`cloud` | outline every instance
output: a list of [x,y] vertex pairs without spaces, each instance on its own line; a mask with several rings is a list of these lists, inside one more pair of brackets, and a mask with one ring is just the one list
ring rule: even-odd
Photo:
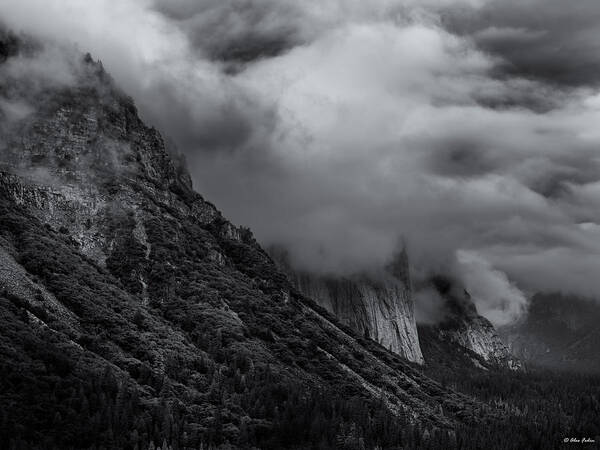
[[190,1],[137,0],[80,2],[73,0],[11,0],[0,3],[0,13],[11,27],[64,44],[72,42],[101,59],[118,84],[134,97],[144,118],[174,140],[186,154],[197,190],[216,203],[233,222],[250,226],[262,243],[285,245],[300,268],[331,272],[370,270],[384,265],[393,254],[400,234],[406,238],[415,273],[459,273],[486,316],[500,324],[520,309],[524,292],[555,289],[557,284],[578,294],[596,291],[597,232],[600,173],[599,143],[600,95],[595,78],[597,59],[594,20],[600,9],[587,0],[568,8],[558,1],[448,1],[378,0],[373,2],[328,0]]
[[420,324],[430,325],[437,324],[443,321],[447,316],[445,309],[446,305],[446,301],[435,288],[429,286],[422,289],[419,289],[414,292],[413,296],[415,304],[415,318],[417,323]]
[[217,61],[242,63],[279,54],[303,41],[308,30],[302,30],[302,24],[310,21],[298,21],[298,15],[304,15],[305,11],[297,2],[268,0],[244,1],[221,0],[217,1],[185,1],[155,1],[155,8],[177,23],[189,37],[193,47],[202,57]]
[[483,50],[501,56],[505,61],[502,72],[569,86],[598,85],[597,73],[600,68],[600,57],[598,51],[598,41],[600,34],[597,25],[600,18],[600,6],[596,0],[582,0],[568,6],[562,0],[495,0],[486,2],[479,8],[457,9],[448,8],[445,12],[445,24],[459,34],[471,36]]
[[21,129],[28,117],[36,112],[47,96],[48,90],[56,90],[75,86],[79,80],[90,80],[90,68],[83,64],[84,58],[82,54],[73,51],[72,47],[58,44],[46,47],[42,46],[38,41],[26,36],[20,36],[6,30],[0,25],[0,87],[0,150],[4,156],[8,155],[7,151],[11,151],[11,146],[7,142],[16,130]]
[[523,292],[510,282],[505,273],[493,268],[491,264],[476,253],[464,251],[457,251],[458,269],[466,288],[471,295],[478,308],[478,312],[486,317],[496,326],[506,325],[512,323],[520,317],[526,309],[527,299]]

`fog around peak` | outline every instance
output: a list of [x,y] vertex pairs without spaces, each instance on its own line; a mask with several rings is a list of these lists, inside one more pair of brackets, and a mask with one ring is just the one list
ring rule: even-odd
[[481,313],[498,325],[514,319],[530,292],[561,290],[587,296],[599,291],[600,213],[600,91],[598,85],[597,21],[600,5],[591,0],[567,8],[561,1],[447,0],[443,1],[379,0],[371,2],[329,0],[191,1],[138,0],[81,2],[73,0],[7,0],[0,4],[0,16],[9,27],[64,46],[73,46],[100,59],[117,84],[134,98],[144,119],[172,139],[186,156],[196,189],[220,207],[233,222],[249,226],[263,245],[284,245],[296,266],[314,271],[347,273],[384,266],[392,256],[401,235],[406,241],[416,278],[442,272],[456,274],[471,293]]

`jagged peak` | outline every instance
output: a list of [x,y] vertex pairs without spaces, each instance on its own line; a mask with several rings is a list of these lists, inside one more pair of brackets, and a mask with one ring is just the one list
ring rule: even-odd
[[[61,84],[42,85],[43,95],[33,95],[28,85],[44,84],[44,80],[35,80],[25,77],[18,78],[9,68],[0,74],[12,89],[5,91],[0,90],[0,97],[5,97],[6,102],[19,102],[27,108],[27,113],[9,120],[11,126],[4,126],[0,132],[0,161],[5,167],[30,171],[31,176],[41,170],[50,171],[53,176],[70,183],[82,180],[88,182],[97,174],[99,179],[143,177],[166,188],[176,186],[179,191],[190,192],[192,187],[191,178],[185,168],[185,161],[172,144],[168,146],[156,130],[145,125],[140,118],[133,100],[119,89],[100,61],[87,54],[74,57],[70,54],[64,62],[73,78]],[[9,57],[0,67],[11,62]]]

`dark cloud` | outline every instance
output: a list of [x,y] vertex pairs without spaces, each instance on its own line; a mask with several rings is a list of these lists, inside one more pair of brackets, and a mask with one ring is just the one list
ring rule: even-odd
[[[232,152],[244,149],[255,133],[262,127],[271,128],[275,119],[271,110],[243,92],[233,92],[237,89],[225,81],[217,83],[217,88],[232,94],[224,96],[203,95],[204,89],[214,89],[214,87],[204,87],[197,85],[191,88],[192,92],[204,96],[197,99],[200,104],[189,100],[190,92],[168,79],[156,79],[153,84],[151,94],[142,98],[137,102],[143,111],[145,119],[149,121],[174,138],[183,150],[202,149],[203,152],[215,151]],[[164,108],[156,107],[163,104]]]
[[157,0],[155,4],[156,9],[171,19],[176,20],[189,37],[193,48],[209,59],[231,63],[247,63],[258,59],[276,56],[299,43],[302,39],[298,16],[303,11],[291,2],[267,0],[245,0],[191,1],[187,0],[169,1]]
[[474,39],[481,48],[504,59],[503,72],[508,75],[517,75],[570,86],[591,85],[597,86],[600,81],[600,31],[598,27],[600,20],[600,4],[595,0],[583,0],[567,3],[561,0],[497,0],[488,2],[480,8],[454,10],[450,9],[446,11],[445,22],[452,30]]
[[440,142],[435,143],[431,143],[432,146],[436,145],[440,148],[431,153],[431,167],[435,173],[446,176],[478,176],[492,172],[497,168],[498,164],[489,153],[488,149],[483,148],[479,143],[467,140],[447,138]]

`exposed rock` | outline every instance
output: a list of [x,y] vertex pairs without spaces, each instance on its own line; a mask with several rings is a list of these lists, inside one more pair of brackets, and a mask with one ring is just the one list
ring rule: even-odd
[[[493,325],[486,319],[478,314],[475,306],[468,292],[456,282],[444,277],[438,276],[433,279],[433,284],[440,295],[445,301],[444,308],[444,319],[437,325],[420,326],[419,333],[423,347],[432,348],[441,345],[426,341],[436,340],[448,342],[459,346],[480,357],[486,366],[502,367],[516,370],[522,367],[521,362],[511,354],[500,338]],[[471,358],[475,365],[481,364],[476,358]],[[426,352],[425,357],[429,357]]]
[[[0,188],[13,198],[16,203],[27,206],[34,215],[57,229],[63,229],[80,244],[82,252],[103,265],[110,253],[114,236],[111,227],[111,217],[120,212],[135,211],[134,236],[146,247],[143,225],[145,209],[166,207],[180,214],[192,216],[201,224],[219,223],[228,239],[241,239],[241,231],[224,220],[216,208],[191,189],[191,181],[186,170],[179,165],[185,163],[182,157],[171,157],[160,134],[142,123],[131,100],[114,88],[110,79],[105,77],[61,94],[22,124],[18,130],[2,137],[7,143],[0,162]],[[147,205],[147,197],[153,198],[154,205]],[[86,64],[94,66],[99,64],[87,59]]]
[[413,362],[424,363],[418,340],[406,253],[402,252],[393,266],[377,276],[359,275],[344,277],[318,275],[300,271],[294,271],[289,264],[284,252],[272,249],[272,255],[277,260],[297,289],[305,295],[315,300],[344,323],[363,335],[372,339],[391,351]]

